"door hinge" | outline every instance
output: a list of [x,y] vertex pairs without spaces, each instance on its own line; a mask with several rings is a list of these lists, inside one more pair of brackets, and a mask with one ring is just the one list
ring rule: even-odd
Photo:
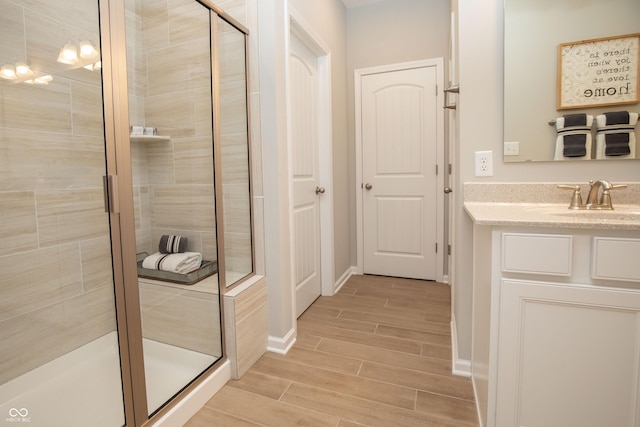
[[448,174],[451,175],[452,173],[452,164],[448,164]]
[[451,245],[449,244],[447,249],[448,251],[448,255],[451,255]]
[[435,167],[436,171],[435,170],[437,176],[439,173],[439,167],[436,163]]
[[436,241],[435,248],[435,252],[438,253],[438,244]]

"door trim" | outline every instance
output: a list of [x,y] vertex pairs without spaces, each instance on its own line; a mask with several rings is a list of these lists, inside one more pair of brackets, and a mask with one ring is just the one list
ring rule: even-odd
[[[331,296],[335,293],[333,203],[332,113],[331,78],[331,51],[294,8],[289,5],[289,14],[286,51],[287,64],[290,54],[290,37],[292,33],[306,44],[318,57],[318,128],[319,160],[319,178],[322,186],[326,191],[320,201],[320,250],[321,296]],[[288,126],[287,132],[288,146],[288,157],[289,171],[293,170],[293,139],[291,133],[291,126]],[[293,178],[288,176],[288,190],[291,198],[293,194]],[[295,283],[294,277],[294,266],[293,261],[290,266],[291,283]],[[294,247],[294,230],[290,227],[290,246]],[[287,122],[291,123],[291,114],[289,102],[287,105]],[[289,99],[289,73],[287,65],[287,95],[285,99]],[[293,218],[293,203],[289,203],[290,207],[290,217]],[[295,289],[293,289],[294,296],[293,300],[295,305]]]
[[[355,144],[356,166],[356,204],[357,274],[364,274],[364,247],[363,240],[364,236],[363,215],[363,190],[362,186],[363,180],[362,150],[363,146],[362,137],[362,110],[361,106],[362,88],[362,78],[368,75],[419,68],[436,67],[436,78],[437,88],[436,101],[438,106],[443,105],[441,99],[441,88],[444,88],[444,59],[440,57],[430,59],[359,69],[354,70],[355,108]],[[444,246],[444,195],[443,191],[444,187],[446,170],[445,165],[444,112],[443,108],[436,108],[436,130],[437,136],[436,145],[438,174],[436,176],[436,204],[437,208],[436,217],[436,224],[437,230],[436,241],[438,248],[436,255],[436,281],[444,282],[444,266],[446,250]]]

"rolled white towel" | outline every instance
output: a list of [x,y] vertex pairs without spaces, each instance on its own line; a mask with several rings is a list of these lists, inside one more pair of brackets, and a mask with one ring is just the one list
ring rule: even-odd
[[157,252],[145,258],[142,263],[142,267],[148,269],[152,269],[184,274],[197,270],[201,266],[202,260],[202,254],[195,252],[187,252],[172,254],[164,254]]

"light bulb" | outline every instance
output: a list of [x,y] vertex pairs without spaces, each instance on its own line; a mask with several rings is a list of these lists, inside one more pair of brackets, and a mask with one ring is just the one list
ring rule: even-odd
[[8,64],[3,66],[0,69],[0,77],[10,80],[14,80],[17,78],[16,73],[16,71],[13,65]]
[[53,80],[53,77],[50,75],[44,75],[40,77],[39,77],[34,80],[36,84],[46,85]]
[[92,59],[98,56],[98,52],[94,46],[88,41],[83,41],[81,42],[80,43],[80,57],[84,59]]
[[54,79],[51,75],[44,75],[37,78],[24,81],[24,83],[30,84],[33,85],[48,85],[48,83]]
[[71,65],[75,65],[78,60],[77,47],[71,44],[66,44],[60,51],[57,61],[58,62]]
[[25,77],[32,76],[33,72],[27,64],[23,62],[18,62],[15,64],[16,74],[21,77]]

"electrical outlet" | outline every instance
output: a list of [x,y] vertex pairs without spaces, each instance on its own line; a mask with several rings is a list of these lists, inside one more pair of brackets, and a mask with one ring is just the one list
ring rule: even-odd
[[482,176],[493,176],[493,170],[492,151],[475,151],[475,176],[479,177]]

